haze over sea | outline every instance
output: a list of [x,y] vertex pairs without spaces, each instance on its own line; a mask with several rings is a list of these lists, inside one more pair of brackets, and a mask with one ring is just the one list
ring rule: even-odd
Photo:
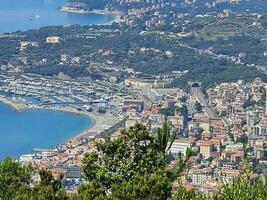
[[78,24],[82,25],[95,24],[102,24],[110,22],[114,19],[112,16],[95,14],[87,14],[67,13],[60,11],[59,7],[63,6],[66,2],[66,0],[0,0],[0,33],[10,32],[14,32],[19,30],[24,31],[26,30],[39,28],[43,26],[57,25]]
[[22,112],[14,112],[12,108],[1,103],[0,104],[0,160],[7,156],[12,156],[16,158],[23,154],[31,153],[33,148],[47,148],[57,144],[59,144],[89,128],[92,124],[92,120],[84,115],[75,114],[67,112],[48,110],[25,110]]

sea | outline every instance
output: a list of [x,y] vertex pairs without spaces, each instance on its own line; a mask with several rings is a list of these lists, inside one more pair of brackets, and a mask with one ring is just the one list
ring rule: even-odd
[[81,133],[87,129],[93,124],[93,120],[87,116],[68,112],[49,110],[25,110],[21,112],[15,112],[13,108],[4,104],[0,103],[0,160],[8,156],[15,158],[19,158],[20,154],[27,154],[32,153],[33,148],[45,148],[54,147],[55,145],[64,143],[68,139]]
[[[47,110],[25,110],[22,112],[16,112],[10,107],[1,103],[0,104],[0,160],[7,156],[11,156],[18,159],[21,154],[32,153],[32,149],[37,148],[47,148],[62,143],[68,139],[79,134],[91,126],[93,122],[90,118],[84,115],[80,115],[67,112]],[[64,25],[77,24],[81,25],[100,24],[110,23],[114,18],[113,16],[96,14],[88,14],[66,13],[59,10],[66,2],[66,0],[0,0],[0,34],[9,32],[24,31],[32,29],[37,29],[44,26]]]
[[65,25],[79,24],[79,25],[102,24],[108,23],[115,19],[114,17],[109,15],[93,14],[87,14],[69,13],[63,12],[58,9],[65,4],[67,0],[0,0],[0,33],[14,32],[19,31],[24,31],[32,29],[36,29],[44,26]]

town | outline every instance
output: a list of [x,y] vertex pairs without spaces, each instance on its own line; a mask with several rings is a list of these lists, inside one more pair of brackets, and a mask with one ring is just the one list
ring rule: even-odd
[[[174,165],[179,155],[185,156],[187,148],[192,149],[193,153],[188,162],[188,173],[183,175],[183,184],[187,187],[192,187],[198,190],[213,194],[217,193],[222,181],[232,181],[239,171],[241,161],[246,151],[247,151],[252,169],[257,173],[264,171],[266,166],[266,131],[267,127],[266,85],[259,77],[252,82],[241,81],[219,84],[203,93],[200,82],[189,82],[190,91],[182,89],[164,86],[138,79],[126,80],[123,86],[141,97],[142,101],[116,92],[112,94],[114,103],[108,100],[108,104],[116,106],[116,112],[111,108],[105,108],[114,119],[112,123],[107,120],[98,126],[103,127],[105,123],[106,129],[90,131],[80,136],[67,141],[50,149],[36,149],[33,154],[28,154],[20,156],[20,162],[24,164],[30,164],[35,167],[51,169],[55,177],[64,171],[65,175],[64,183],[67,190],[75,191],[80,184],[84,182],[81,173],[81,161],[85,154],[95,149],[95,141],[101,140],[107,136],[116,137],[120,134],[121,128],[128,128],[138,123],[145,124],[152,133],[163,126],[166,115],[169,124],[176,133],[176,138],[168,153],[172,158],[170,165]],[[23,81],[17,81],[16,89],[9,88],[15,95],[24,87],[18,87]],[[42,86],[46,87],[48,83],[55,80],[41,78]],[[85,94],[78,83],[71,91],[80,91]],[[35,76],[35,91],[39,86]],[[92,115],[99,118],[102,114]],[[11,79],[9,85],[14,84]],[[61,83],[67,84],[68,80]],[[85,110],[83,112],[95,112]],[[65,90],[69,91],[68,85]],[[73,108],[78,109],[76,104]],[[52,105],[60,107],[63,105]],[[12,97],[10,101],[15,101]],[[80,109],[85,109],[84,105]]]
[[[217,194],[221,195],[224,187],[235,183],[236,178],[242,176],[244,165],[247,161],[251,171],[246,182],[238,181],[250,186],[266,173],[267,165],[267,18],[267,2],[260,0],[208,0],[204,1],[192,0],[103,0],[96,1],[71,0],[57,10],[66,14],[96,14],[112,16],[114,20],[107,24],[82,25],[68,24],[0,34],[0,102],[10,106],[16,112],[27,110],[56,110],[86,116],[92,120],[92,125],[87,129],[61,143],[45,147],[37,147],[21,155],[14,161],[23,169],[33,168],[27,181],[30,191],[42,182],[40,172],[51,173],[52,184],[59,180],[59,186],[51,187],[56,190],[62,186],[68,195],[98,192],[105,197],[111,196],[122,189],[148,184],[151,191],[159,191],[165,195],[165,189],[171,193],[162,198],[158,197],[154,199],[167,199],[184,188],[195,195],[202,194],[217,198]],[[164,128],[174,134],[173,141],[165,140],[167,148],[161,149],[157,137]],[[126,133],[132,133],[136,127],[140,127],[133,135],[143,133],[147,138],[137,138],[137,148],[131,142]],[[163,186],[155,184],[158,175],[169,183]],[[181,167],[173,180],[170,174],[177,166]],[[132,154],[138,148],[141,165]],[[112,154],[118,157],[104,160]],[[156,146],[150,147],[146,146],[149,142]],[[13,163],[8,158],[2,162]],[[86,171],[95,170],[89,176]],[[103,146],[108,151],[103,154]],[[85,195],[82,199],[91,199]],[[195,199],[189,196],[183,199]],[[265,176],[263,188],[267,180]]]

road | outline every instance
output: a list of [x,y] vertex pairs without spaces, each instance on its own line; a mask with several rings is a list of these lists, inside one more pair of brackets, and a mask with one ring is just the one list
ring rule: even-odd
[[194,95],[197,99],[199,103],[200,102],[201,104],[204,108],[210,119],[218,119],[218,118],[215,113],[213,109],[209,106],[207,101],[204,95],[199,87],[192,87],[191,92],[192,90],[193,97]]
[[180,43],[179,45],[183,47],[185,47],[193,50],[199,54],[205,54],[212,57],[212,58],[219,59],[226,59],[232,62],[232,63],[242,65],[248,67],[254,67],[258,69],[260,71],[266,74],[267,74],[267,68],[266,66],[262,66],[254,64],[247,64],[243,62],[241,62],[240,58],[236,56],[232,56],[221,54],[214,53],[213,51],[209,50],[198,49],[185,44]]

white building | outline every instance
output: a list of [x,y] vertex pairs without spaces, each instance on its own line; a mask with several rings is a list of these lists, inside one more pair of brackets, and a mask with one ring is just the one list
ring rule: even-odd
[[211,168],[205,168],[203,169],[196,169],[192,174],[192,184],[199,185],[203,184],[207,181],[212,179],[213,177],[213,172]]
[[172,155],[177,155],[181,154],[181,156],[184,156],[186,153],[187,148],[191,148],[194,141],[192,140],[186,140],[185,137],[183,141],[182,139],[176,140],[174,141],[169,151]]
[[227,144],[225,150],[226,151],[233,151],[234,152],[239,150],[243,150],[243,144],[241,143],[238,143],[234,144]]
[[19,162],[23,165],[27,165],[35,163],[34,162],[34,156],[36,155],[32,154],[24,154],[26,155],[21,155],[19,159]]

